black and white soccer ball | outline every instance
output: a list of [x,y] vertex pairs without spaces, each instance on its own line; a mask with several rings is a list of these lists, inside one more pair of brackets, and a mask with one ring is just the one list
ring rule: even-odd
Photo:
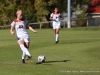
[[38,62],[43,63],[44,63],[46,59],[44,55],[40,55],[39,57],[38,55]]

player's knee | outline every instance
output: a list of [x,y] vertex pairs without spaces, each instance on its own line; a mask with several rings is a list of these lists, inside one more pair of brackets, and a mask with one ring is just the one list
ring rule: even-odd
[[27,48],[29,48],[29,46],[24,46]]
[[25,43],[24,42],[24,46],[27,48],[29,48],[29,45]]
[[20,44],[21,49],[23,47],[25,46],[22,44]]

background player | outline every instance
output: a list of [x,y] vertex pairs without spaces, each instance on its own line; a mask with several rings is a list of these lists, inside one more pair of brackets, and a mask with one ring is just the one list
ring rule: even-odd
[[28,25],[28,21],[23,17],[23,13],[22,10],[18,10],[16,13],[17,17],[11,24],[11,27],[10,32],[13,36],[15,34],[14,29],[16,30],[17,37],[18,41],[17,41],[19,46],[20,46],[21,49],[23,53],[22,56],[22,63],[25,63],[25,56],[27,55],[29,59],[32,57],[28,50],[29,48],[30,40],[28,32],[26,31],[26,27],[30,28],[28,29],[34,32],[35,33],[37,33],[37,31],[32,28],[32,27]]
[[53,22],[53,26],[54,32],[56,38],[55,42],[56,40],[55,44],[57,44],[59,41],[59,36],[60,24],[60,20],[62,20],[61,14],[59,12],[57,7],[56,9],[55,7],[54,12],[52,12],[50,16],[50,20],[54,21]]

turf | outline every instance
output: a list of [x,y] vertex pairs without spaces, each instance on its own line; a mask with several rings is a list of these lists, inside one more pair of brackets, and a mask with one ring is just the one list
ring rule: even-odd
[[[98,27],[85,27],[83,28],[60,29],[60,42],[57,44],[55,44],[55,38],[52,29],[36,29],[38,32],[38,34],[35,34],[28,30],[31,40],[30,49],[30,53],[31,53],[33,57],[32,60],[27,60],[25,65],[21,63],[21,58],[22,52],[17,44],[16,39],[16,35],[12,36],[11,34],[10,36],[9,30],[0,30],[0,75],[100,75],[100,28]],[[43,56],[44,54],[46,58],[46,62],[41,64],[37,64],[36,65],[38,56],[42,54]]]

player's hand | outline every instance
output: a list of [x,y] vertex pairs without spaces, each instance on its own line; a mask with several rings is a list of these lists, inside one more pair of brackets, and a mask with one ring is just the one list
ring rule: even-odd
[[16,34],[14,33],[16,32],[11,32],[12,35]]
[[54,19],[52,20],[58,22],[58,19]]
[[53,19],[53,21],[56,21],[56,19]]
[[34,33],[39,33],[36,31],[34,31]]

